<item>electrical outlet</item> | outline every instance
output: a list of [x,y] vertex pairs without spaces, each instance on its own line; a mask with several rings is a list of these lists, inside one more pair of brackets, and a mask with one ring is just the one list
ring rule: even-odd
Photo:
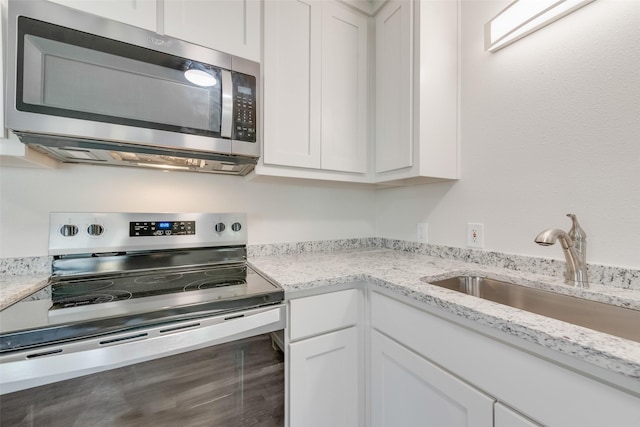
[[474,248],[484,248],[484,239],[483,224],[479,223],[468,223],[467,228],[467,246]]
[[417,226],[417,242],[422,243],[428,243],[428,223],[418,223]]

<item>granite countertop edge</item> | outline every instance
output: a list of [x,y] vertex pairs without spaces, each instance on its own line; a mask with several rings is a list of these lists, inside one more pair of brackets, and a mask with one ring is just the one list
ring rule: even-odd
[[0,276],[0,311],[3,310],[27,297],[32,294],[46,287],[49,283],[50,274],[11,275]]
[[617,305],[640,309],[640,292],[620,289],[594,284],[587,290],[566,286],[561,278],[484,266],[385,249],[363,249],[331,254],[309,254],[277,255],[251,258],[249,262],[253,268],[285,289],[285,296],[290,298],[300,291],[333,286],[347,285],[356,281],[364,281],[427,305],[534,344],[584,361],[603,369],[640,381],[640,343],[478,298],[432,285],[427,282],[459,275],[483,275],[496,279],[509,280],[522,285],[535,287]]
[[[496,279],[509,280],[522,285],[535,287],[607,303],[640,309],[640,291],[594,284],[587,290],[565,286],[560,278],[470,263],[389,249],[368,248],[329,252],[259,256],[250,258],[249,263],[256,270],[282,287],[289,298],[295,296],[296,292],[332,286],[347,285],[356,281],[365,281],[430,306],[439,308],[458,316],[554,351],[577,358],[609,371],[640,381],[640,343],[495,303],[431,285],[427,282],[457,275],[484,275]],[[33,274],[32,275],[0,276],[0,311],[48,286],[49,274]]]

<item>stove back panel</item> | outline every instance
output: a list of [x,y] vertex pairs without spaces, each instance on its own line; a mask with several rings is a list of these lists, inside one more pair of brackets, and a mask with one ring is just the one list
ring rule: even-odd
[[89,213],[55,212],[50,214],[49,247],[49,255],[97,254],[140,251],[208,247],[247,245],[246,214],[242,213]]

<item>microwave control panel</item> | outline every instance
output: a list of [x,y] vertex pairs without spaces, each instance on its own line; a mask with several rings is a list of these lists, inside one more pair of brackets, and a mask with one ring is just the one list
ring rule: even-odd
[[248,142],[256,142],[256,131],[257,127],[256,112],[256,80],[254,76],[234,72],[232,76],[233,84],[233,135],[231,139]]

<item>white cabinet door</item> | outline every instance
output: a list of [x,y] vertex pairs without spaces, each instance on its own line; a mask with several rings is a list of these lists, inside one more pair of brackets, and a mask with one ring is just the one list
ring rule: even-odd
[[366,173],[368,164],[368,64],[368,17],[337,3],[325,1],[323,5],[322,36],[322,124],[321,165],[322,169],[349,172]]
[[[292,167],[318,172],[317,178],[335,179],[336,173],[366,173],[368,169],[368,23],[368,17],[338,2],[325,0],[281,0],[264,2],[264,120],[263,161],[265,169],[258,168],[258,174],[269,174],[269,167]],[[283,172],[277,168],[270,173],[277,175]]]
[[494,427],[540,427],[540,424],[535,423],[506,406],[496,401],[494,408]]
[[493,399],[448,373],[422,357],[376,331],[371,331],[371,425],[390,427],[445,426],[450,427],[488,427],[493,425]]
[[414,93],[419,95],[419,100],[413,105],[418,105],[414,118],[416,134],[412,137],[419,148],[419,156],[415,159],[420,166],[420,175],[437,178],[454,179],[458,178],[458,48],[458,0],[438,0],[418,2],[417,19],[419,28],[416,32],[417,42],[416,50],[419,54],[419,76],[415,76]]
[[321,60],[321,3],[317,0],[281,0],[264,2],[264,121],[263,160],[265,164],[311,168],[320,168],[320,148],[321,116],[320,105],[321,89],[320,82]]
[[359,397],[359,387],[358,374],[359,370],[358,333],[357,326],[293,343],[289,347],[290,380],[289,389],[289,418],[291,427],[356,427],[361,425]]
[[376,105],[376,134],[375,138],[376,160],[376,174],[413,166],[413,145],[411,136],[412,116],[412,57],[413,53],[412,38],[413,27],[411,9],[414,2],[399,0],[390,0],[377,14],[375,20],[376,48],[376,83],[375,87]]
[[458,47],[459,0],[439,0],[419,1],[391,0],[376,14],[376,134],[375,138],[376,166],[376,183],[423,183],[458,178],[458,82],[459,78]]
[[147,29],[151,31],[156,31],[157,27],[157,9],[156,0],[49,0],[54,2],[100,16],[111,19],[131,25]]
[[261,7],[261,0],[164,0],[164,31],[168,35],[258,62],[260,61]]

